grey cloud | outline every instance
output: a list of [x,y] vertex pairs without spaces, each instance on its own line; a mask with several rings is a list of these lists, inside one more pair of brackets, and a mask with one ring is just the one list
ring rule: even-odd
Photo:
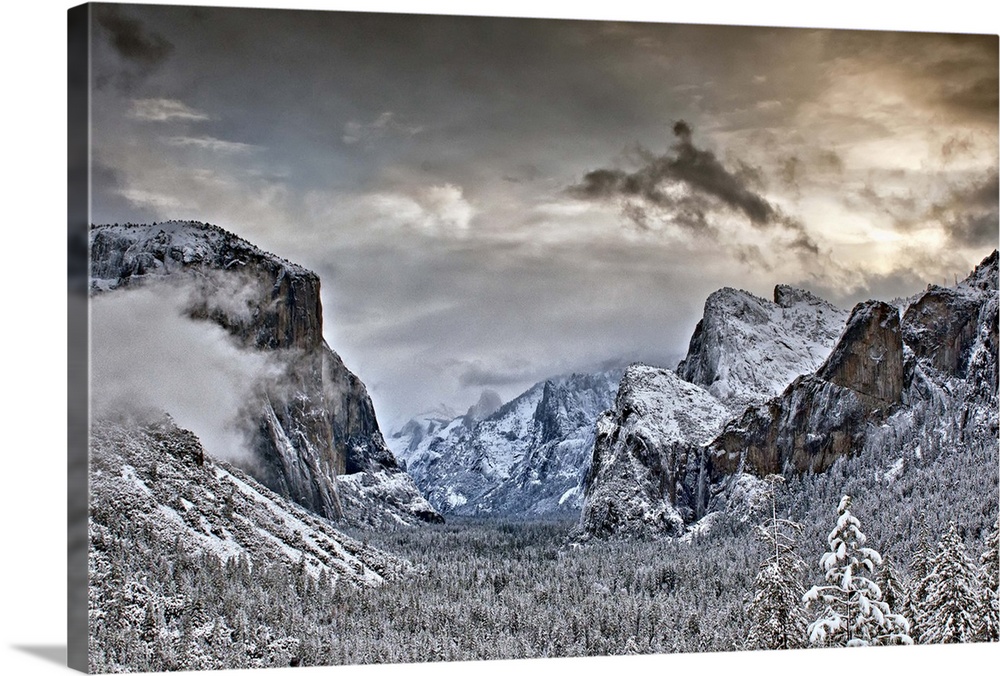
[[95,156],[91,163],[90,181],[92,190],[95,195],[100,195],[100,210],[94,209],[94,216],[98,221],[113,222],[150,222],[160,217],[156,211],[140,206],[125,198],[124,194],[128,191],[128,186],[121,171],[106,164],[100,156]]
[[932,205],[928,215],[940,222],[950,240],[956,244],[966,246],[997,246],[1000,217],[1000,190],[997,173],[993,173],[980,182],[971,184],[955,190],[947,199]]
[[830,47],[846,55],[848,60],[864,64],[872,73],[880,68],[886,76],[886,85],[905,94],[910,104],[943,114],[950,119],[959,119],[995,129],[998,116],[998,80],[997,59],[998,39],[996,35],[870,32],[844,31],[830,33]]
[[503,366],[487,365],[480,360],[463,363],[458,379],[460,386],[465,387],[478,387],[510,385],[540,378],[537,370],[533,369],[524,361],[517,364],[507,364]]
[[972,139],[967,136],[956,136],[949,137],[942,145],[940,152],[942,159],[946,164],[956,158],[970,153],[973,149],[974,145]]
[[[657,156],[641,148],[634,150],[646,163],[637,170],[631,173],[620,169],[596,169],[585,174],[582,182],[568,188],[570,194],[582,199],[610,200],[617,198],[636,198],[624,207],[625,215],[640,227],[647,227],[654,215],[648,212],[669,209],[676,222],[696,232],[709,232],[713,229],[707,215],[719,206],[744,215],[755,228],[778,226],[796,233],[791,247],[803,253],[818,253],[818,247],[805,231],[801,223],[781,211],[753,189],[751,185],[763,183],[763,179],[759,169],[738,160],[736,172],[728,170],[712,151],[698,148],[693,142],[693,128],[686,122],[680,119],[672,127],[677,141],[666,154]],[[678,186],[686,189],[680,193],[673,189]]]
[[367,144],[386,137],[410,137],[425,131],[422,126],[402,121],[393,111],[384,111],[372,121],[368,123],[351,120],[345,123],[341,141],[347,145]]

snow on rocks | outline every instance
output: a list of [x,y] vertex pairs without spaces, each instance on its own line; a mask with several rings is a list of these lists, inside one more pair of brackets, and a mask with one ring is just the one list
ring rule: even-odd
[[698,493],[704,489],[701,481],[702,447],[718,433],[728,416],[726,407],[702,388],[682,380],[672,371],[635,363],[627,369],[621,381],[614,408],[598,420],[592,465],[588,474],[579,530],[582,537],[653,537],[663,534],[679,536],[684,532],[685,524],[697,518]]

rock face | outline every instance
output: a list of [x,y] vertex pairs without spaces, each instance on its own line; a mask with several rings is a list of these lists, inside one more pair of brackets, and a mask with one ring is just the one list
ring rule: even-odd
[[[319,278],[312,272],[263,251],[236,236],[212,225],[188,222],[171,222],[151,225],[104,225],[91,228],[91,293],[101,293],[154,283],[180,283],[188,292],[186,311],[191,318],[213,321],[226,329],[247,349],[266,351],[283,365],[283,377],[256,393],[248,418],[251,441],[257,460],[246,467],[255,477],[276,492],[329,519],[344,517],[336,476],[363,471],[397,473],[402,471],[384,443],[367,389],[323,339]],[[423,519],[425,511],[402,516],[411,521]],[[420,498],[416,488],[410,484],[411,498]]]
[[579,509],[582,497],[582,482],[588,468],[594,436],[593,420],[612,404],[619,372],[594,374],[576,374],[539,383],[478,421],[475,412],[490,409],[496,401],[487,394],[465,415],[446,420],[437,415],[411,421],[388,439],[390,445],[406,464],[406,468],[435,508],[447,514],[509,516],[571,514]]
[[869,423],[873,422],[900,401],[903,385],[904,361],[898,308],[879,301],[867,301],[855,307],[835,348],[816,373],[797,378],[781,395],[758,407],[751,407],[740,418],[729,424],[708,448],[710,480],[715,482],[740,470],[749,471],[760,477],[789,470],[797,472],[823,472],[840,456],[849,454],[861,440]]
[[879,301],[867,301],[856,306],[851,315],[836,347],[817,373],[818,377],[835,385],[852,390],[865,400],[870,408],[889,407],[898,402],[903,388],[903,347],[898,308]]
[[687,356],[677,367],[677,373],[682,379],[705,388],[735,414],[743,411],[748,405],[761,403],[778,394],[797,376],[814,371],[824,360],[838,338],[846,318],[845,312],[808,292],[785,285],[775,287],[773,303],[744,291],[728,288],[713,292],[705,302],[704,314],[692,335]]
[[661,534],[680,535],[695,516],[695,506],[705,501],[701,447],[716,435],[727,417],[727,408],[704,389],[681,380],[674,372],[635,363],[627,369],[621,381],[613,409],[604,413],[598,420],[591,467],[587,477],[584,503],[579,527],[585,534],[600,537],[649,537]]
[[[712,296],[691,342],[691,352],[678,368],[678,375],[694,382],[728,411],[719,418],[709,415],[705,401],[697,404],[703,419],[719,427],[712,435],[682,433],[680,442],[657,428],[676,414],[671,407],[685,408],[683,391],[667,377],[647,378],[645,386],[672,402],[669,406],[628,408],[636,387],[630,369],[619,390],[617,408],[600,419],[580,527],[583,537],[635,532],[636,515],[646,520],[645,532],[677,534],[684,525],[726,506],[733,491],[744,490],[749,477],[780,473],[825,472],[838,458],[864,451],[892,458],[938,453],[972,444],[996,444],[998,430],[997,389],[998,337],[997,252],[992,254],[965,280],[953,288],[932,287],[912,300],[901,314],[901,308],[874,300],[858,304],[826,353],[790,349],[787,326],[766,324],[786,318],[758,298],[727,289]],[[817,299],[778,286],[775,306],[805,298],[817,317],[834,315]],[[776,380],[754,374],[754,365],[763,365],[768,374],[794,374],[773,397],[758,399]],[[829,327],[821,330],[798,314],[797,328],[812,327],[812,337],[829,337]],[[727,325],[719,308],[726,304],[737,320]],[[750,401],[744,409],[734,410],[733,402]],[[809,371],[795,371],[814,361]]]

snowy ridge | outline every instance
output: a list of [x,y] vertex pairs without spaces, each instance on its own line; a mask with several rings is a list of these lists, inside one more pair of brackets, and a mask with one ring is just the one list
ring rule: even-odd
[[612,371],[595,374],[576,374],[540,382],[480,421],[473,415],[479,404],[467,414],[447,421],[432,417],[411,421],[388,439],[388,444],[406,463],[406,469],[434,507],[443,512],[464,515],[519,515],[575,512],[579,508],[582,497],[582,482],[589,465],[594,432],[593,420],[612,404],[619,372]]
[[703,387],[726,405],[733,414],[741,413],[747,406],[760,403],[778,394],[796,377],[814,371],[827,357],[837,340],[848,313],[806,291],[779,284],[775,289],[773,302],[741,290],[724,288],[711,294],[706,301],[703,318],[698,324],[691,339],[687,357],[677,366],[677,372],[683,379]]
[[152,423],[95,421],[92,440],[90,531],[92,566],[98,566],[111,539],[127,538],[129,530],[146,529],[165,547],[182,546],[189,555],[200,553],[222,559],[245,558],[253,569],[281,563],[289,568],[299,565],[316,580],[322,576],[359,585],[376,585],[409,571],[408,563],[344,536],[325,520],[274,493],[238,469],[206,457],[197,437],[165,418]]
[[[92,260],[90,273],[92,288],[109,289],[147,275],[164,275],[193,266],[218,267],[220,254],[226,258],[222,262],[222,269],[247,266],[249,257],[265,259],[285,269],[291,274],[312,275],[306,268],[264,251],[234,234],[214,225],[193,221],[168,221],[150,224],[113,224],[92,226],[91,246],[98,249]],[[113,247],[106,249],[110,243]]]

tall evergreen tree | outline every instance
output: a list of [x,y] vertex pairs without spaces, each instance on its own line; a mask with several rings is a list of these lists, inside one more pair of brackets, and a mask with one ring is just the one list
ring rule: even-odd
[[903,614],[906,602],[906,596],[903,584],[891,558],[887,554],[883,559],[876,581],[882,593],[882,599],[889,607],[892,612]]
[[796,539],[802,528],[800,524],[784,519],[777,519],[775,492],[784,479],[776,474],[768,477],[771,486],[771,519],[757,527],[757,534],[768,553],[760,565],[755,581],[753,598],[746,608],[750,626],[745,645],[750,650],[790,649],[804,647],[807,619],[801,604],[803,589],[801,577],[806,566],[796,551]]
[[994,642],[1000,640],[1000,588],[1000,566],[997,561],[1000,556],[1000,519],[998,519],[993,530],[986,543],[986,549],[980,557],[980,586],[981,590],[980,605],[981,622],[977,639],[983,641],[989,641]]
[[812,587],[802,598],[810,609],[814,604],[822,607],[819,617],[808,626],[809,642],[827,646],[857,646],[912,642],[908,632],[908,623],[903,616],[892,613],[889,607],[882,599],[882,592],[873,579],[882,560],[881,555],[875,550],[865,546],[868,537],[860,530],[860,522],[850,513],[851,497],[844,495],[839,504],[837,524],[828,537],[829,550],[820,559],[826,584]]
[[978,630],[979,590],[976,570],[972,560],[967,554],[956,524],[952,521],[938,546],[938,552],[931,561],[932,569],[928,577],[928,591],[922,620],[921,643],[962,643],[974,640]]
[[922,525],[919,532],[917,543],[910,566],[910,578],[906,588],[906,597],[903,610],[904,617],[908,620],[910,627],[910,635],[919,643],[923,630],[926,600],[928,595],[928,587],[930,583],[931,561],[934,555],[926,525]]

